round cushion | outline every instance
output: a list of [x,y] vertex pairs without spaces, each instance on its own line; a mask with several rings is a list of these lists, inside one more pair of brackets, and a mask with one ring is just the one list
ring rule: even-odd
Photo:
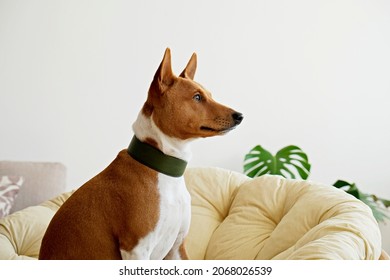
[[251,179],[242,174],[215,168],[192,168],[186,172],[186,182],[192,198],[192,221],[187,244],[187,248],[191,259],[346,259],[378,259],[381,253],[381,237],[378,225],[369,207],[345,192],[336,188],[308,181],[286,179],[279,176],[268,175]]
[[[192,218],[190,230],[187,240],[187,250],[191,259],[378,259],[381,252],[381,238],[378,226],[369,208],[363,203],[342,191],[330,186],[326,186],[307,181],[289,180],[276,176],[263,176],[252,180],[243,174],[217,168],[189,168],[185,174],[186,183],[192,198]],[[40,205],[27,208],[0,219],[0,259],[34,259],[38,257],[41,241],[48,224],[56,211],[73,192],[68,192]]]
[[50,221],[55,213],[64,202],[73,192],[67,192],[53,199],[36,206],[32,206],[16,212],[1,219],[0,220],[0,259],[5,260],[22,260],[37,259],[38,257],[42,238]]

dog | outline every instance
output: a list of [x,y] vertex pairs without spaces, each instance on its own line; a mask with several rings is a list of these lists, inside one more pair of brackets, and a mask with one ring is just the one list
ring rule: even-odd
[[191,214],[191,199],[184,182],[183,173],[191,154],[189,147],[190,142],[197,138],[222,135],[236,127],[244,119],[242,114],[214,101],[209,91],[194,80],[198,57],[194,53],[182,73],[178,76],[174,75],[171,68],[171,52],[167,47],[162,61],[149,88],[147,99],[133,125],[134,136],[128,148],[121,151],[109,166],[78,189],[66,200],[51,220],[42,240],[39,259],[105,259],[189,259],[185,247],[185,238],[189,230]]

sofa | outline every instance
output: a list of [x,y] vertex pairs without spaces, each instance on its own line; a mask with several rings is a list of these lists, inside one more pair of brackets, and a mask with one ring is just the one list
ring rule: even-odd
[[[388,255],[381,248],[381,237],[378,225],[369,208],[363,203],[341,190],[328,186],[308,181],[286,179],[278,176],[267,175],[252,179],[240,173],[218,168],[208,168],[188,168],[185,174],[186,183],[192,199],[192,217],[190,230],[187,240],[187,249],[190,259],[279,260],[310,260],[314,259],[329,260],[368,260],[387,259]],[[73,192],[62,192],[64,182],[50,181],[58,193],[52,198],[22,209],[20,203],[14,212],[0,219],[0,259],[37,259],[42,238],[48,224],[55,213]],[[42,199],[39,187],[33,192]],[[59,180],[65,180],[65,176],[60,172]],[[24,178],[24,184],[28,185],[28,178]],[[4,173],[4,169],[0,169],[0,177]]]
[[66,191],[66,179],[67,173],[66,168],[62,163],[56,162],[36,162],[14,161],[0,161],[0,183],[12,178],[17,188],[15,195],[16,199],[12,199],[12,205],[8,214],[21,210],[29,206],[37,205]]

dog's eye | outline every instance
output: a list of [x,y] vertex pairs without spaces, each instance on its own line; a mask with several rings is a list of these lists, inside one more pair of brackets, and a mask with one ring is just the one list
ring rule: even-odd
[[196,102],[201,102],[202,100],[202,96],[198,93],[194,95],[193,98]]

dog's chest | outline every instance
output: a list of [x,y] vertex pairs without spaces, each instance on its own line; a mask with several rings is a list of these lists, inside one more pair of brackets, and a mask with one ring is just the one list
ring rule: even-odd
[[159,173],[158,180],[158,188],[160,197],[159,214],[159,218],[154,230],[141,239],[132,251],[132,255],[136,258],[147,259],[163,259],[174,246],[182,243],[184,238],[187,234],[189,229],[191,216],[190,209],[191,200],[184,181],[183,177],[177,178],[170,177]]

